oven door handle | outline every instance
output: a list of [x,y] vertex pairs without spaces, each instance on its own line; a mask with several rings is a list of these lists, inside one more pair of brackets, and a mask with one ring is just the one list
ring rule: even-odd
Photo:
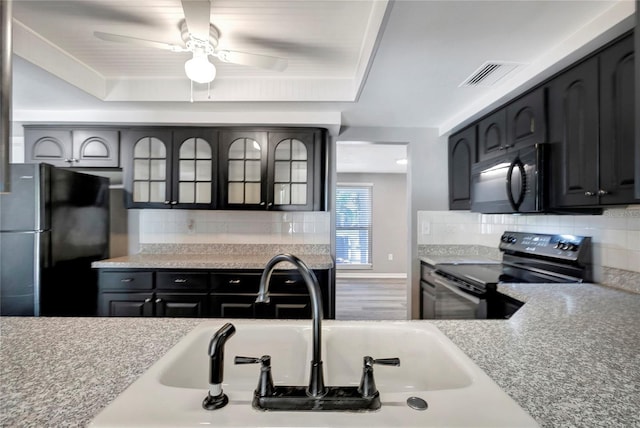
[[446,288],[450,291],[459,296],[476,304],[480,304],[480,299],[474,296],[469,294],[462,291],[457,287],[437,278],[433,278],[434,282],[438,285],[442,286]]

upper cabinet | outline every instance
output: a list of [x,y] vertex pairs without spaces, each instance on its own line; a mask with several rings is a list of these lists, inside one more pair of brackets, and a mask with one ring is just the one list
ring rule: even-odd
[[[636,137],[635,170],[635,181],[636,185],[635,194],[635,198],[640,199],[640,120],[636,120],[636,125],[635,129],[636,133],[635,139]],[[635,39],[635,51],[640,53],[640,0],[636,0],[636,16]],[[635,81],[636,97],[636,106],[640,106],[640,65],[637,66],[635,71],[636,77]]]
[[519,149],[547,141],[547,123],[545,103],[545,87],[540,87],[530,92],[510,103],[506,109],[507,133],[507,148]]
[[312,129],[290,129],[258,130],[250,128],[137,128],[123,132],[123,165],[126,194],[126,207],[131,208],[166,208],[252,210],[299,210],[308,211],[324,209],[324,176],[323,169],[324,131]]
[[470,190],[471,178],[471,166],[476,160],[476,126],[474,125],[463,130],[453,135],[449,138],[448,149],[449,187],[449,210],[469,210],[471,194]]
[[25,163],[36,163],[43,162],[62,167],[119,167],[119,140],[120,134],[117,129],[104,128],[100,127],[92,128],[82,128],[34,126],[25,126]]
[[500,109],[479,121],[478,126],[478,162],[489,158],[508,148],[506,124],[506,113],[505,109]]
[[553,79],[549,85],[550,137],[552,144],[551,162],[552,176],[552,205],[557,208],[638,203],[634,198],[634,167],[633,158],[635,139],[635,75],[633,38],[628,36]]
[[211,129],[185,128],[172,130],[161,128],[128,130],[123,136],[124,181],[126,188],[126,207],[131,208],[172,208],[211,209],[216,208],[217,170],[217,132]]
[[635,143],[635,126],[638,110],[635,103],[635,77],[634,44],[633,37],[630,36],[601,53],[600,58],[600,125],[599,164],[600,168],[598,194],[600,204],[626,204],[640,201],[634,201],[635,173],[633,158]]
[[220,135],[220,182],[221,208],[231,209],[278,210],[294,210],[309,211],[322,209],[323,189],[322,156],[323,141],[325,137],[323,131],[298,129],[271,131],[256,131],[247,129],[223,131]]
[[511,102],[478,122],[478,161],[489,159],[505,151],[518,150],[518,149],[547,141],[545,98],[545,89],[540,87]]

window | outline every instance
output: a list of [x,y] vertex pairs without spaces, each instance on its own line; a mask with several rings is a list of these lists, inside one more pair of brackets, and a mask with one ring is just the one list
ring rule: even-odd
[[372,184],[338,184],[336,190],[336,259],[338,267],[349,268],[371,268],[371,242],[372,220]]

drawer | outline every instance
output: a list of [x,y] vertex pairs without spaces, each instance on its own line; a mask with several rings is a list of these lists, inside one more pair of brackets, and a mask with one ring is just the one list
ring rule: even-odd
[[211,289],[219,293],[253,293],[257,294],[261,277],[261,273],[230,272],[228,273],[215,273],[211,275]]
[[179,290],[183,291],[192,290],[207,290],[209,287],[209,274],[205,272],[201,273],[185,272],[156,272],[156,288],[166,290]]
[[[275,271],[272,275],[269,288],[271,293],[294,294],[308,294],[308,289],[301,275],[297,273],[284,273]],[[318,277],[319,286],[321,282],[321,278]]]
[[99,276],[99,286],[100,290],[151,290],[153,287],[153,272],[127,271],[100,271]]

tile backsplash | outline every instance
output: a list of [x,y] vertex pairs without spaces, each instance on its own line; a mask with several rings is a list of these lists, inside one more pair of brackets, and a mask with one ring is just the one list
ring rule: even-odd
[[140,244],[330,244],[330,214],[326,212],[267,212],[176,210],[146,210],[140,210],[139,221],[139,230]]
[[480,245],[494,248],[498,246],[500,236],[505,231],[516,231],[553,234],[557,233],[592,236],[595,280],[599,282],[603,266],[636,272],[640,272],[640,207],[634,206],[630,208],[618,209],[608,209],[601,215],[517,215],[483,214],[459,211],[418,211],[417,245]]

